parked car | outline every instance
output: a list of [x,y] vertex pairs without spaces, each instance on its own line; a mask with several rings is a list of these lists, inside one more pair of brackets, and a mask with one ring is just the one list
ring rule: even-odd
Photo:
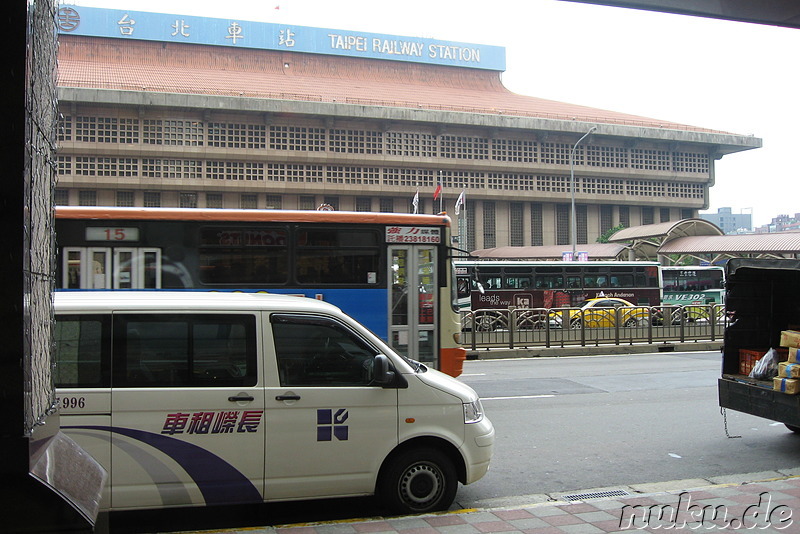
[[550,321],[551,327],[563,327],[565,320],[571,329],[613,327],[618,324],[625,327],[648,326],[650,319],[650,315],[648,307],[640,307],[622,298],[594,298],[583,301],[578,307],[550,312]]
[[394,514],[427,513],[449,509],[459,485],[475,482],[487,472],[496,435],[476,392],[462,382],[401,355],[338,308],[315,299],[253,293],[142,291],[57,291],[54,297],[54,379],[62,429],[110,473],[99,508],[108,511],[239,504],[377,495]]

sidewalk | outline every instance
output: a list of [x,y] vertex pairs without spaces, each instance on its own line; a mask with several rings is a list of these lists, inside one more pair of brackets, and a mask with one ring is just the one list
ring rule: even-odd
[[[678,490],[618,495],[625,492],[593,492],[568,496],[570,500],[560,500],[513,507],[478,510],[462,510],[437,514],[388,518],[373,518],[319,523],[247,528],[223,531],[205,531],[206,533],[247,534],[349,534],[372,533],[434,534],[507,533],[544,534],[572,534],[658,532],[731,531],[769,533],[800,533],[800,475],[744,482],[722,483]],[[609,497],[603,493],[615,493]]]

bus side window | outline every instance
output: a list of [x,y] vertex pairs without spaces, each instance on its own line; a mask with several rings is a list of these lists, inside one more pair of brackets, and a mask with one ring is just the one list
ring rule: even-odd
[[568,274],[567,279],[567,288],[572,289],[580,289],[581,287],[581,280],[580,276],[569,276]]
[[501,285],[501,277],[486,277],[482,282],[482,283],[486,289],[500,289]]
[[628,288],[634,287],[634,279],[632,274],[623,274],[617,276],[618,283],[617,287]]
[[536,276],[536,289],[563,289],[563,277],[560,275],[540,275],[542,274]]
[[522,289],[527,288],[531,285],[530,282],[530,277],[507,277],[505,281],[505,288],[512,289]]

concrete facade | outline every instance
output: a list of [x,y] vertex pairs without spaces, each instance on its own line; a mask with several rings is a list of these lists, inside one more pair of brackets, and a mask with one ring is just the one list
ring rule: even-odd
[[[444,188],[442,208],[454,217],[461,248],[475,249],[511,245],[567,245],[570,241],[571,169],[574,169],[578,243],[591,243],[608,228],[673,221],[693,217],[708,206],[716,160],[728,154],[761,146],[761,139],[517,95],[503,88],[497,72],[473,72],[468,69],[262,50],[235,53],[223,47],[149,43],[62,35],[59,59],[59,98],[62,123],[59,131],[57,204],[77,205],[313,209],[326,202],[341,210],[409,212],[414,193],[420,191],[420,212],[439,212],[440,204],[432,195],[438,183]],[[454,201],[463,190],[467,208],[454,216]],[[576,147],[575,143],[593,126],[598,129]]]

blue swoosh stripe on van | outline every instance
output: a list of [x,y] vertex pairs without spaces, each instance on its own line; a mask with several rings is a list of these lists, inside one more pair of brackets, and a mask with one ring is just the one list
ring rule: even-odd
[[263,501],[261,494],[249,479],[230,464],[218,456],[196,445],[167,436],[128,428],[88,425],[90,426],[66,426],[62,429],[85,429],[106,431],[120,434],[150,445],[170,457],[183,468],[201,491],[206,504],[258,503]]

